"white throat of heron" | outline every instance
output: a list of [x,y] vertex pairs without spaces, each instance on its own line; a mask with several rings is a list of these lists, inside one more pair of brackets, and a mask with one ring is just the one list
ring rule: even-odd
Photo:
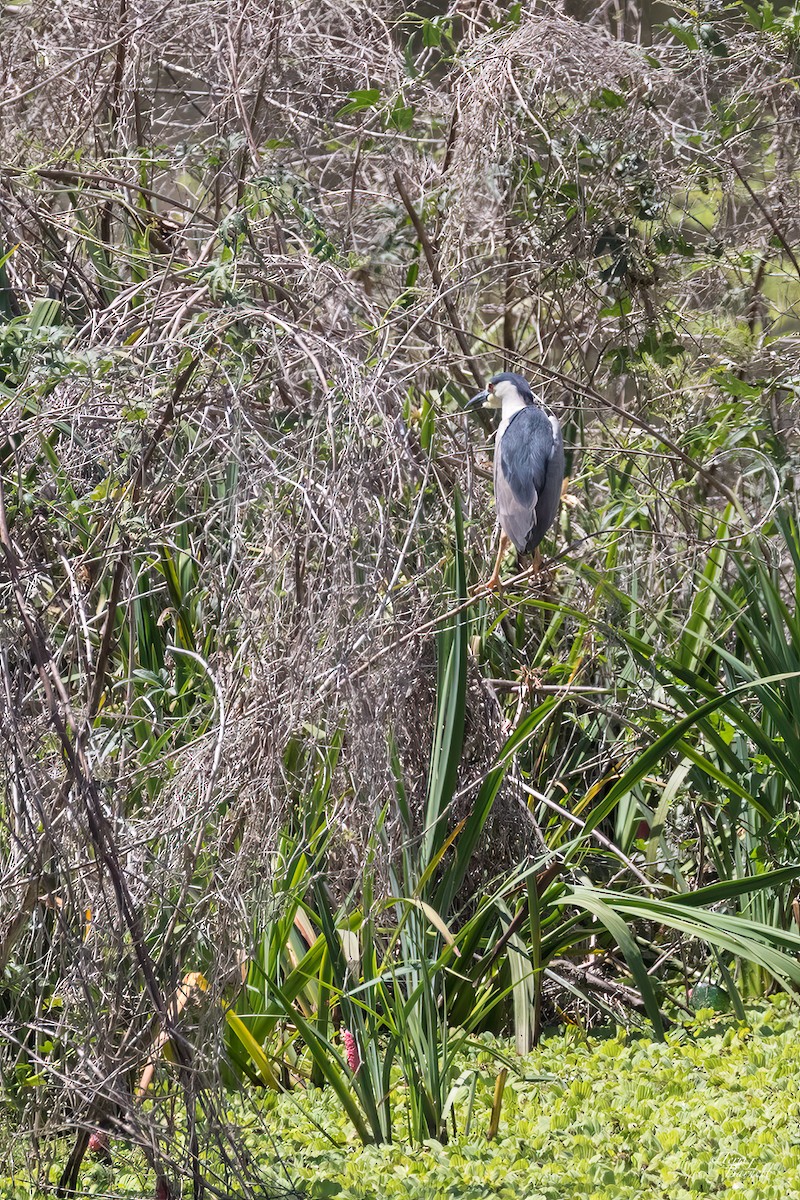
[[512,384],[507,384],[503,387],[502,394],[495,399],[499,399],[500,403],[494,406],[502,408],[502,420],[504,424],[514,415],[519,411],[526,407],[526,403],[521,396],[517,388]]

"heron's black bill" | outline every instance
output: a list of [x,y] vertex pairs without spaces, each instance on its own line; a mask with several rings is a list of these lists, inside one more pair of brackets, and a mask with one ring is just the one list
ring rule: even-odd
[[465,411],[477,409],[483,406],[488,399],[489,395],[488,391],[484,390],[472,397],[465,406]]

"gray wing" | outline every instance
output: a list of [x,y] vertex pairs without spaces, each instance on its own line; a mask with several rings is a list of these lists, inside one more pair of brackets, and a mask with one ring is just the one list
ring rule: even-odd
[[528,407],[514,415],[503,433],[495,457],[495,501],[501,527],[520,553],[530,553],[540,543],[555,517],[559,504],[564,473],[564,459],[563,442],[559,424],[555,417],[548,417],[540,408]]

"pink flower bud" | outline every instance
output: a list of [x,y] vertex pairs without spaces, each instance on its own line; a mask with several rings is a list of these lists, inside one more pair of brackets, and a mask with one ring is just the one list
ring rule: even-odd
[[97,1155],[107,1154],[109,1150],[109,1137],[106,1131],[99,1129],[95,1129],[90,1135],[88,1143],[88,1151]]
[[348,1064],[353,1074],[356,1074],[360,1068],[361,1062],[358,1046],[355,1038],[351,1031],[345,1029],[342,1033],[342,1038],[344,1045]]

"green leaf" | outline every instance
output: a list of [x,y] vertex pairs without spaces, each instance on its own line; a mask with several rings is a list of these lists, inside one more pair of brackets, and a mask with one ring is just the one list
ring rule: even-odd
[[[566,894],[560,903],[577,905],[592,913],[606,927],[625,958],[640,994],[658,1040],[664,1041],[664,1032],[659,1005],[654,988],[635,940],[624,920],[604,899],[602,895],[590,888],[576,887]],[[611,894],[605,892],[605,898],[611,898]]]
[[697,39],[694,34],[691,27],[687,23],[681,22],[674,17],[668,19],[666,23],[666,28],[672,33],[675,38],[688,48],[695,51],[699,48]]
[[[286,1015],[297,1027],[307,1046],[314,1062],[323,1076],[334,1090],[339,1100],[353,1124],[362,1142],[366,1145],[375,1140],[366,1124],[358,1104],[350,1089],[348,1074],[339,1054],[326,1039],[321,1038],[317,1033],[312,1023],[308,1021],[293,1007],[284,1000]],[[275,988],[277,995],[282,999],[280,989]]]
[[630,295],[621,295],[618,299],[600,309],[598,315],[602,317],[618,317],[628,315],[632,309],[632,301]]
[[54,299],[38,299],[33,304],[27,320],[28,326],[32,332],[38,332],[43,328],[58,325],[61,308],[61,301]]
[[665,899],[618,894],[607,891],[595,893],[608,905],[620,913],[646,920],[655,921],[729,952],[743,959],[761,966],[789,991],[800,985],[800,963],[796,960],[800,949],[800,936],[780,929],[724,912],[711,912],[704,908],[687,907],[682,896]]
[[404,132],[412,127],[414,116],[414,107],[405,106],[398,100],[388,115],[387,123],[400,132]]
[[738,879],[723,880],[675,897],[675,902],[690,907],[700,907],[712,905],[740,895],[748,895],[761,890],[777,889],[800,877],[800,864],[797,864]]
[[374,107],[380,102],[381,92],[377,87],[349,92],[349,101],[337,112],[337,118]]
[[[437,639],[437,704],[433,745],[430,762],[425,815],[425,829],[420,850],[422,868],[436,852],[446,836],[448,810],[455,790],[462,753],[466,708],[467,636],[467,619],[465,611],[460,611],[444,625]],[[463,540],[463,523],[460,495],[456,490],[454,502],[455,550],[449,573],[452,584],[452,595],[461,602],[466,598],[466,571]]]
[[242,1020],[231,1008],[225,1008],[225,1019],[240,1042],[252,1059],[265,1083],[274,1090],[280,1090],[280,1086],[269,1059],[258,1042],[251,1034]]
[[623,107],[627,104],[627,97],[623,94],[615,91],[605,86],[599,94],[599,100],[601,105],[608,109],[615,109]]
[[717,369],[712,374],[714,380],[721,390],[734,397],[755,400],[760,398],[764,390],[762,386],[750,384],[741,379],[730,371],[725,369]]

